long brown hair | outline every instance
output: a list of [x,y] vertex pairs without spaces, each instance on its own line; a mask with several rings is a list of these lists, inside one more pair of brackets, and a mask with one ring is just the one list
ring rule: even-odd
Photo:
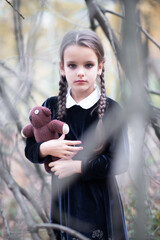
[[[61,44],[60,49],[60,58],[62,65],[64,62],[64,53],[65,49],[69,46],[76,45],[90,48],[94,51],[98,59],[98,63],[99,65],[102,61],[104,64],[104,51],[103,46],[100,39],[96,33],[90,30],[72,30],[67,33],[64,37]],[[68,86],[67,82],[66,77],[61,75],[60,78],[59,85],[58,106],[58,119],[62,119],[65,115],[66,109],[66,97]],[[101,94],[98,109],[98,115],[99,119],[102,119],[106,106],[106,94],[104,76],[104,65],[100,76]]]

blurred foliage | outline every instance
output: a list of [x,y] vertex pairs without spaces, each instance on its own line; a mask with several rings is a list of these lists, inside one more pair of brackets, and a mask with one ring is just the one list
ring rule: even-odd
[[[18,56],[17,49],[16,34],[15,24],[13,18],[13,10],[5,0],[0,2],[0,81],[4,88],[0,90],[1,94],[0,103],[0,166],[7,168],[19,185],[27,189],[40,206],[44,208],[43,198],[46,198],[48,212],[50,203],[48,191],[42,183],[34,165],[25,159],[24,154],[24,143],[16,126],[17,122],[11,118],[11,111],[6,102],[6,96],[10,103],[12,103],[18,115],[18,121],[24,126],[28,121],[28,111],[36,104],[41,104],[49,96],[56,95],[58,91],[59,71],[58,65],[59,59],[59,45],[63,36],[68,30],[78,28],[89,28],[89,22],[87,9],[84,1],[72,0],[49,0],[45,1],[35,0],[29,1],[21,0],[19,10],[25,19],[20,19],[22,30],[19,45],[25,56]],[[160,239],[160,180],[159,176],[160,164],[159,160],[160,152],[160,144],[149,124],[146,130],[144,149],[146,184],[146,229],[147,239]],[[0,179],[0,195],[2,207],[8,222],[9,227],[12,233],[13,239],[31,239],[27,231],[22,215],[13,197]],[[105,68],[106,70],[105,74],[107,95],[121,102],[121,85],[118,74],[116,60],[109,43],[101,29],[98,27],[97,32],[100,36],[104,44],[106,56]],[[128,175],[118,178],[124,206],[129,235],[129,239],[134,239],[135,234],[134,230],[136,211],[136,201],[134,191],[134,184],[132,180],[132,158]],[[159,1],[153,0],[141,0],[138,6],[142,25],[150,34],[155,41],[160,42],[159,26],[160,22],[160,5]],[[148,65],[148,76],[147,83],[149,88],[156,91],[160,91],[160,57],[159,50],[152,42],[148,40],[148,55],[144,64]],[[121,40],[121,32],[123,25],[123,20],[113,14],[105,13],[117,37]],[[98,3],[110,10],[118,12],[123,15],[122,1],[101,1]],[[0,239],[7,239],[7,235],[3,220],[0,215]],[[150,94],[151,102],[159,108],[160,96]],[[123,79],[123,83],[126,94],[130,95],[130,83]],[[50,177],[44,173],[43,166],[40,167],[49,186],[50,184]],[[40,222],[39,218],[34,211],[35,221]],[[47,239],[46,234],[42,231],[42,239]],[[131,135],[130,140],[131,149],[134,149]],[[141,36],[144,42],[146,38],[142,32]],[[2,97],[2,90],[6,95]],[[31,205],[26,202],[30,207],[32,209]]]

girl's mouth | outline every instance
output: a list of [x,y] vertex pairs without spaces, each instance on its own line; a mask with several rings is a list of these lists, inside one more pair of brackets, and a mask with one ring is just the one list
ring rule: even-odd
[[83,84],[87,82],[84,80],[76,80],[75,82],[78,84]]

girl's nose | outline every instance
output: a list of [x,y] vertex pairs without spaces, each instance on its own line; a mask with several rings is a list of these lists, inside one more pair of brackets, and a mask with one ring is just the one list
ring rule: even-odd
[[83,68],[79,68],[77,74],[77,76],[81,78],[84,77],[84,72]]

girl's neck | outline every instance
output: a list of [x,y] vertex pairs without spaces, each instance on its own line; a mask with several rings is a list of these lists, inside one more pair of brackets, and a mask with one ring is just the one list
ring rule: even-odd
[[93,88],[93,91],[89,93],[89,94],[84,92],[82,93],[83,92],[78,93],[74,93],[71,89],[70,95],[71,93],[72,98],[74,99],[77,104],[84,99],[90,95],[94,90]]

